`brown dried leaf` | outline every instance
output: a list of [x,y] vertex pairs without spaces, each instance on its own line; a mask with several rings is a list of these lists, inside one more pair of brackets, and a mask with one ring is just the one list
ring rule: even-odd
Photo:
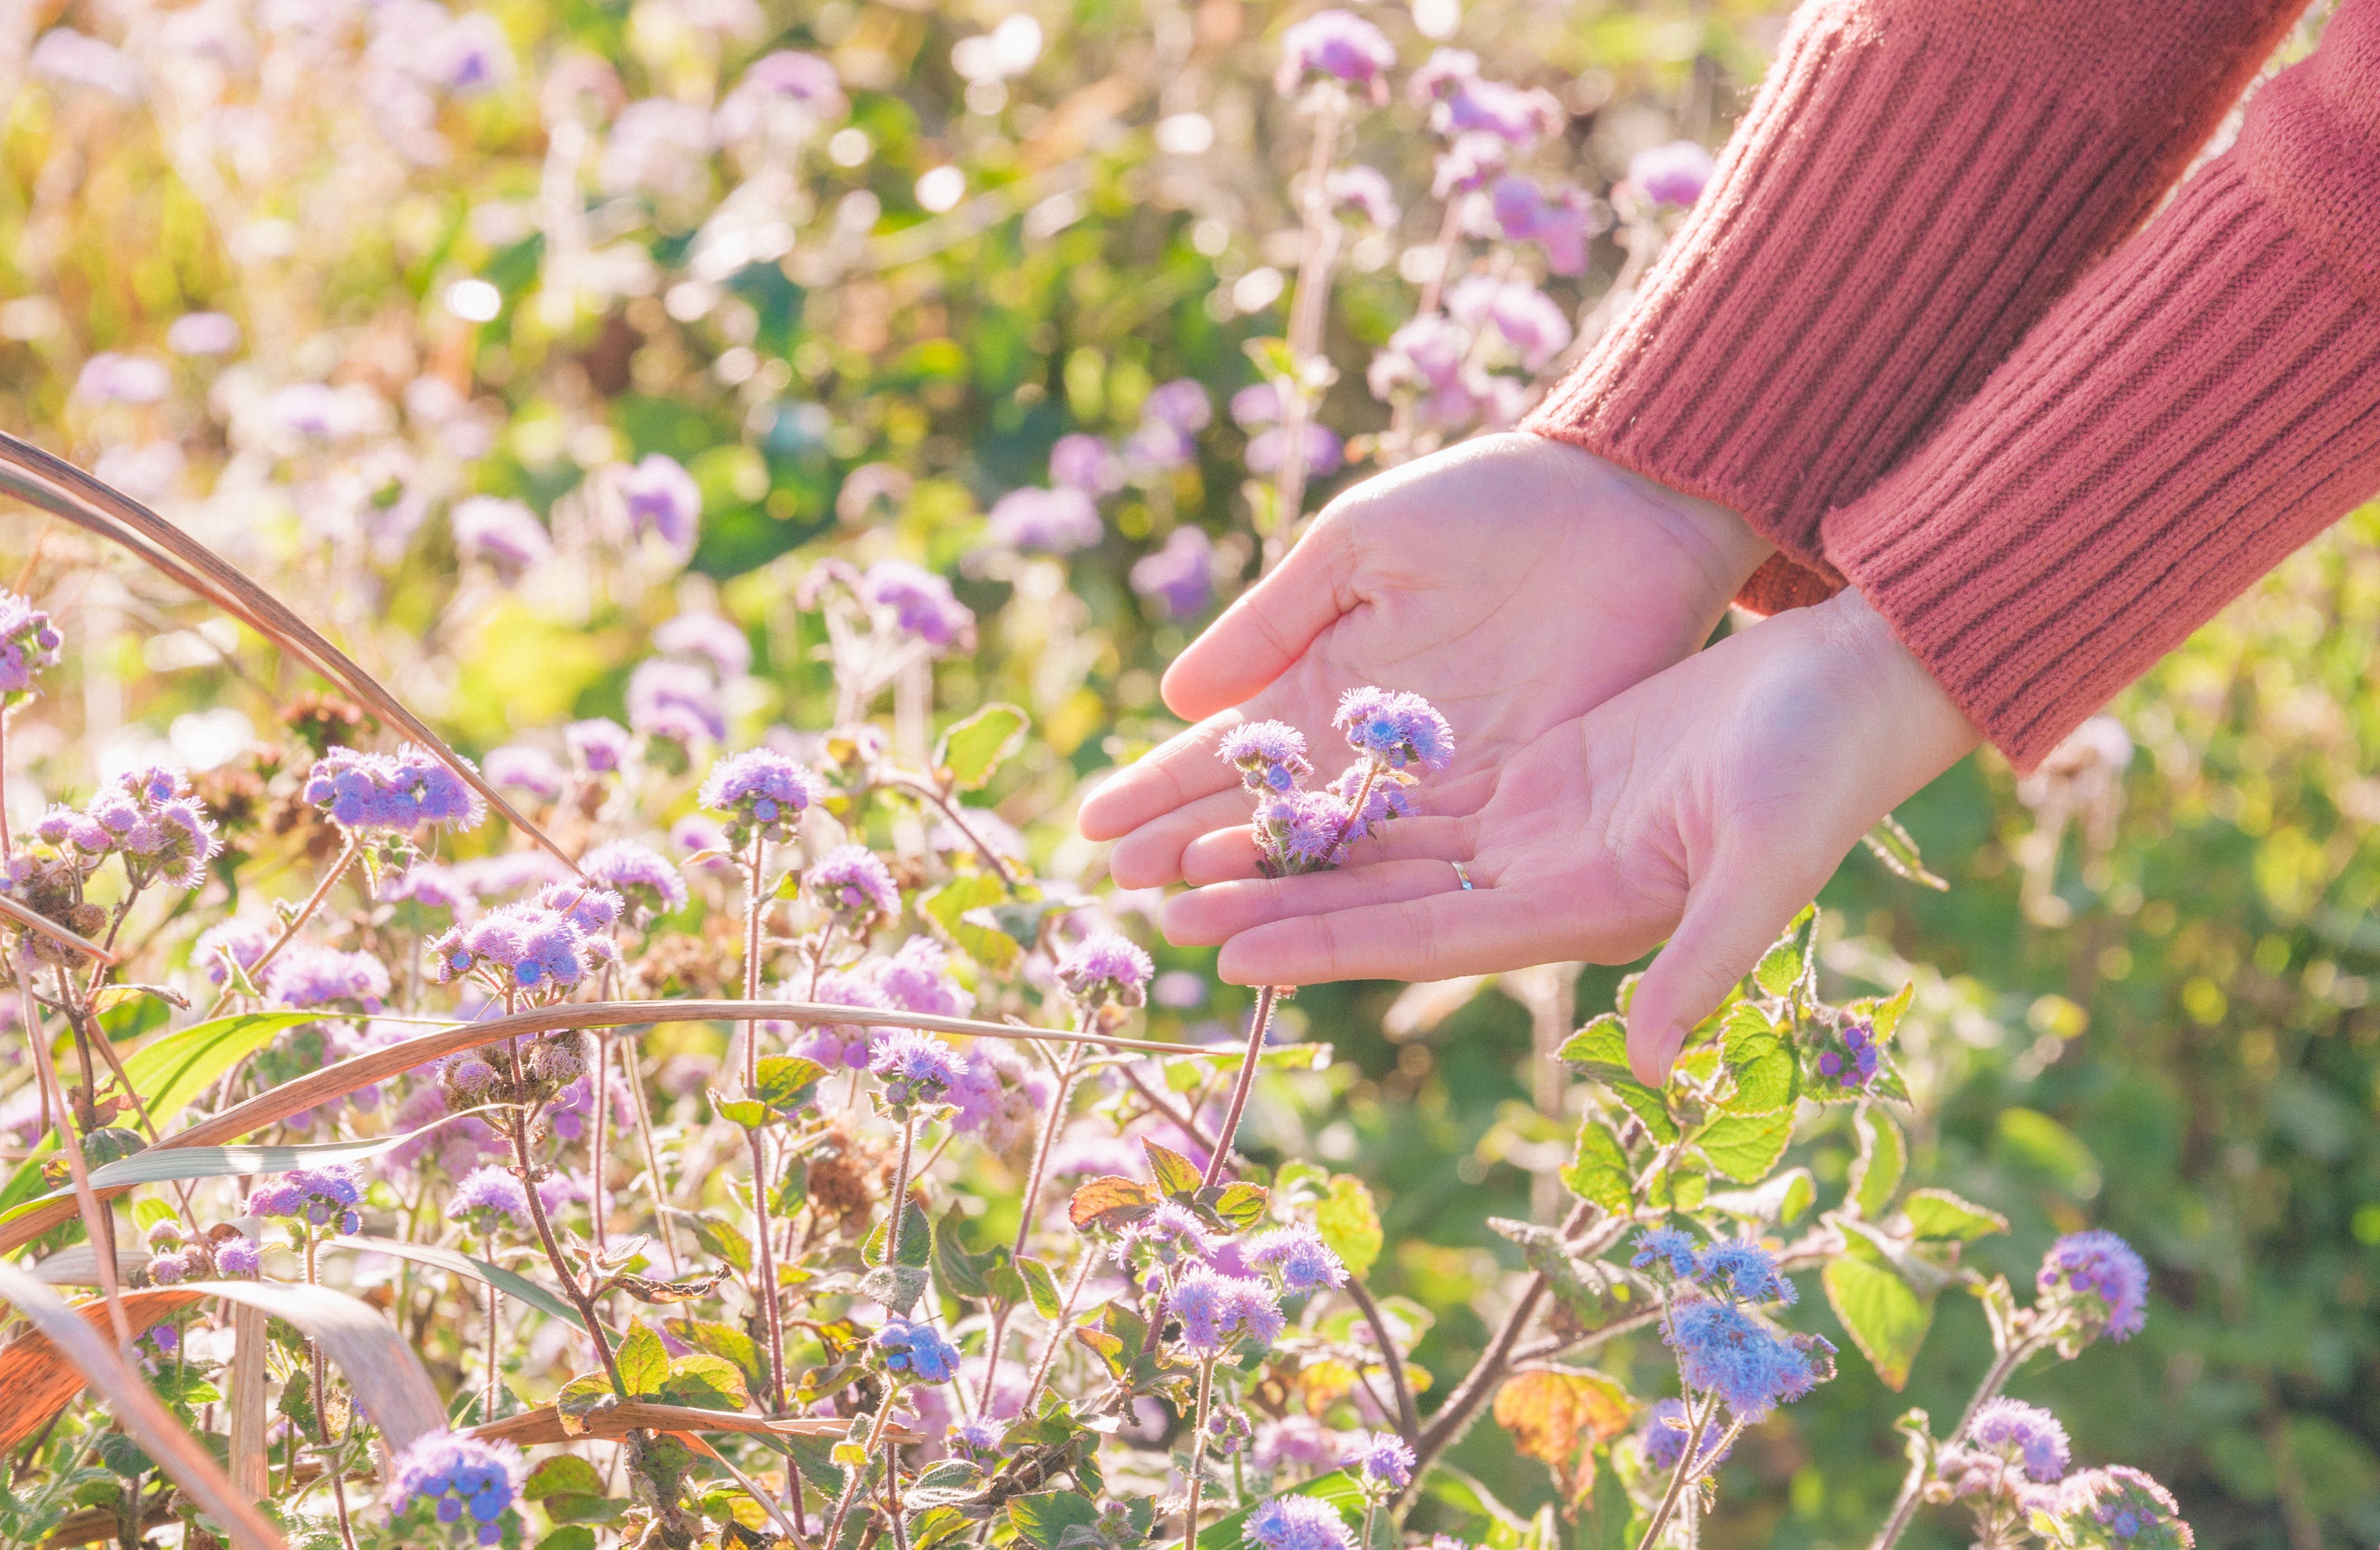
[[1531,1371],[1509,1379],[1499,1392],[1493,1409],[1494,1419],[1512,1435],[1517,1450],[1549,1465],[1568,1502],[1579,1502],[1593,1486],[1596,1471],[1593,1447],[1609,1441],[1626,1428],[1633,1408],[1624,1387],[1612,1378],[1586,1370]]

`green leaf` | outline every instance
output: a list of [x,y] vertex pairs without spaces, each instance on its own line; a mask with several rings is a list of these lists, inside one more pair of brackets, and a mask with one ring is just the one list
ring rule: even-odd
[[[914,1201],[903,1202],[902,1229],[898,1257],[899,1265],[924,1271],[930,1264],[932,1257],[932,1235],[930,1218]],[[862,1261],[871,1266],[884,1264],[890,1217],[877,1224],[862,1245]]]
[[929,1289],[931,1280],[928,1270],[902,1264],[898,1265],[880,1265],[868,1271],[860,1278],[859,1289],[863,1296],[883,1304],[896,1315],[906,1317]]
[[1581,1066],[1586,1074],[1606,1085],[1639,1120],[1657,1141],[1665,1144],[1676,1139],[1680,1130],[1670,1113],[1666,1096],[1636,1081],[1627,1064],[1625,1025],[1617,1014],[1608,1012],[1590,1021],[1569,1038],[1558,1052],[1561,1060]]
[[708,1095],[714,1109],[721,1117],[748,1131],[759,1129],[775,1121],[777,1116],[765,1104],[755,1098],[727,1098],[712,1089]]
[[662,1402],[727,1411],[741,1411],[750,1401],[743,1373],[733,1361],[705,1352],[691,1352],[671,1360],[657,1396]]
[[986,784],[999,766],[1023,747],[1030,719],[1026,712],[1014,705],[995,701],[947,729],[936,746],[933,762],[953,790],[975,791]]
[[1040,1260],[1021,1256],[1015,1263],[1026,1282],[1033,1307],[1045,1319],[1055,1322],[1062,1314],[1062,1303],[1051,1272]]
[[914,1478],[901,1494],[904,1504],[914,1509],[953,1506],[970,1501],[982,1495],[985,1483],[985,1474],[978,1465],[963,1460],[944,1459],[927,1468]]
[[739,1228],[709,1213],[691,1213],[672,1208],[672,1214],[686,1223],[694,1233],[698,1247],[707,1254],[728,1265],[738,1272],[748,1273],[754,1265],[754,1247]]
[[1573,1161],[1560,1171],[1562,1182],[1574,1194],[1616,1214],[1628,1208],[1634,1181],[1627,1155],[1620,1141],[1601,1120],[1590,1115],[1581,1121]]
[[1244,1181],[1237,1181],[1212,1190],[1201,1190],[1196,1202],[1210,1210],[1235,1231],[1247,1230],[1262,1219],[1270,1193],[1265,1186]]
[[527,1500],[540,1501],[555,1496],[579,1495],[602,1496],[606,1488],[601,1475],[591,1463],[574,1455],[559,1454],[541,1460],[530,1473],[520,1493]]
[[1967,1201],[1949,1191],[1937,1188],[1923,1188],[1912,1191],[1902,1205],[1915,1236],[1921,1239],[1954,1239],[1968,1241],[1986,1235],[2009,1232],[2010,1224],[2003,1215]]
[[1151,1187],[1118,1175],[1102,1175],[1077,1187],[1069,1203],[1070,1222],[1078,1231],[1092,1229],[1118,1229],[1146,1216],[1160,1203]]
[[1820,1278],[1838,1319],[1886,1386],[1897,1391],[1906,1385],[1913,1361],[1927,1333],[1933,1312],[1933,1299],[1921,1297],[1899,1274],[1862,1255],[1845,1254],[1828,1262]]
[[1765,952],[1754,973],[1755,982],[1769,996],[1781,999],[1790,996],[1808,973],[1811,949],[1815,938],[1815,907],[1806,905],[1789,925],[1783,936]]
[[1763,1115],[1724,1116],[1711,1123],[1697,1138],[1695,1144],[1715,1171],[1740,1183],[1755,1183],[1766,1178],[1782,1157],[1793,1133],[1794,1117],[1789,1109]]
[[758,1341],[746,1332],[723,1324],[682,1319],[667,1323],[665,1327],[683,1343],[733,1363],[743,1376],[747,1392],[763,1387],[767,1381],[767,1362]]
[[1848,1199],[1866,1219],[1879,1220],[1887,1211],[1906,1170],[1906,1146],[1899,1127],[1887,1113],[1864,1103],[1854,1114],[1854,1128],[1859,1139],[1859,1152],[1850,1174]]
[[671,1360],[660,1338],[639,1319],[632,1319],[629,1330],[615,1350],[615,1362],[629,1399],[646,1399],[657,1396],[670,1375]]
[[2095,1156],[2073,1132],[2046,1115],[2028,1108],[2012,1108],[2002,1110],[1998,1119],[1994,1153],[2013,1170],[2051,1185],[2073,1199],[2089,1199],[2098,1194],[2103,1175]]
[[1342,1260],[1350,1275],[1359,1278],[1366,1274],[1378,1258],[1385,1241],[1378,1209],[1367,1185],[1351,1175],[1332,1175],[1329,1193],[1316,1210],[1315,1226],[1325,1243]]
[[1200,1170],[1184,1156],[1153,1141],[1144,1139],[1143,1145],[1151,1164],[1158,1188],[1169,1200],[1195,1196],[1203,1186],[1203,1176]]
[[955,1203],[933,1227],[933,1260],[935,1276],[946,1293],[955,1297],[981,1300],[989,1299],[992,1292],[985,1273],[991,1256],[975,1254],[965,1248],[960,1228],[965,1214]]
[[535,1550],[597,1550],[598,1541],[593,1530],[578,1525],[560,1527],[538,1541]]
[[1733,1079],[1733,1090],[1720,1107],[1727,1112],[1737,1114],[1771,1113],[1792,1107],[1800,1092],[1800,1063],[1791,1042],[1769,1027],[1766,1015],[1750,1003],[1740,1003],[1730,1011],[1724,1028],[1723,1060]]
[[918,897],[919,911],[938,924],[953,943],[993,975],[1006,976],[1023,956],[1023,948],[1002,929],[967,920],[969,912],[1002,902],[1007,893],[999,878],[986,872],[963,875]]
[[[613,1399],[614,1392],[606,1374],[597,1373],[575,1376],[557,1392],[555,1401],[558,1411],[565,1416],[582,1416]],[[290,1391],[302,1391],[304,1385],[293,1385],[284,1395]]]
[[550,1316],[577,1324],[578,1314],[558,1297],[522,1276],[484,1260],[446,1248],[377,1238],[344,1237],[334,1240],[333,1245],[386,1254],[477,1279]]
[[[1362,1487],[1349,1469],[1341,1469],[1307,1481],[1289,1490],[1276,1495],[1313,1497],[1338,1508],[1350,1530],[1349,1538],[1353,1540],[1361,1517],[1365,1499]],[[1231,1514],[1200,1531],[1196,1550],[1243,1550],[1245,1521],[1254,1509],[1253,1506]]]
[[1925,867],[1916,842],[1892,814],[1888,813],[1863,837],[1863,844],[1889,872],[1904,880],[1938,891],[1949,891],[1949,883]]
[[1099,1510],[1090,1498],[1075,1492],[1050,1491],[1013,1498],[1008,1508],[1010,1520],[1021,1536],[1046,1550],[1059,1550],[1064,1532],[1071,1527],[1089,1528],[1098,1521]]
[[807,1106],[814,1100],[816,1085],[828,1074],[823,1065],[804,1057],[771,1057],[757,1061],[758,1099],[783,1114]]

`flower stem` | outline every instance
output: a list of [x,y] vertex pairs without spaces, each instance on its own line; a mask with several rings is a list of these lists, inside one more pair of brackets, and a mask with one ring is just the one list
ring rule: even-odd
[[1702,1433],[1715,1413],[1718,1404],[1717,1395],[1712,1395],[1698,1414],[1690,1398],[1686,1409],[1686,1442],[1661,1501],[1656,1510],[1645,1532],[1638,1544],[1637,1550],[1650,1550],[1658,1542],[1670,1517],[1701,1451],[1698,1446]]
[[[2051,1341],[2061,1327],[2061,1320],[2052,1318],[2038,1328],[2015,1340],[1995,1361],[1972,1395],[1959,1421],[1941,1445],[1944,1448],[1959,1446],[1981,1407],[1998,1395],[2022,1362]],[[1888,1517],[1871,1544],[1871,1550],[1890,1550],[1911,1521],[1931,1471],[1923,1459],[1914,1460]]]
[[1079,1297],[1099,1257],[1098,1253],[1087,1251],[1083,1255],[1075,1278],[1065,1297],[1061,1313],[1031,1378],[1019,1411],[1023,1415],[1030,1415],[1038,1394],[1053,1364],[1055,1356],[1070,1327],[1072,1317]]
[[1210,1188],[1220,1183],[1252,1088],[1269,1031],[1269,1025],[1279,993],[1279,987],[1261,986],[1251,1023],[1248,1046],[1202,1183]]
[[[1034,1151],[1020,1207],[1020,1218],[1013,1255],[1022,1258],[1034,1224],[1049,1157],[1065,1114],[1073,1083],[1082,1064],[1087,1045],[1070,1045],[1065,1062],[1060,1069],[1059,1082]],[[1003,1303],[995,1309],[986,1346],[986,1367],[978,1400],[978,1409],[989,1413],[1010,1307]],[[1088,1032],[1089,1013],[1079,1020],[1078,1032]]]
[[[756,1281],[768,1337],[771,1413],[782,1413],[784,1407],[784,1343],[768,1198],[771,1176],[767,1156],[768,1148],[760,1128],[747,1132],[752,1168],[753,1207],[755,1219]],[[745,951],[744,997],[747,1001],[759,999],[762,917],[766,907],[761,892],[767,845],[765,833],[755,830],[747,864],[747,902]],[[758,1097],[758,1019],[745,1023],[744,1086],[747,1096]]]
[[885,1261],[886,1266],[897,1266],[909,1187],[916,1123],[913,1115],[904,1120],[901,1135],[901,1147],[896,1167],[895,1182],[890,1205],[890,1217],[887,1229]]
[[1327,321],[1330,276],[1339,245],[1339,226],[1331,212],[1328,179],[1345,108],[1340,97],[1325,94],[1318,106],[1304,199],[1302,254],[1286,342],[1292,379],[1281,393],[1281,458],[1276,472],[1274,529],[1264,536],[1265,567],[1268,571],[1285,554],[1303,510],[1308,464],[1306,436],[1311,412],[1305,376],[1307,362],[1318,355]]
[[1215,1360],[1209,1357],[1201,1360],[1194,1428],[1194,1437],[1189,1471],[1189,1487],[1184,1522],[1183,1550],[1196,1550],[1197,1524],[1200,1511],[1203,1473],[1211,1397],[1211,1382]]
[[[839,1545],[844,1522],[862,1488],[865,1464],[849,1465],[846,1482],[832,1518],[824,1543],[824,1550],[832,1550]],[[863,1453],[874,1453],[880,1443],[885,1445],[888,1468],[892,1458],[886,1436],[890,1420],[902,1391],[897,1379],[888,1379],[883,1399],[863,1447]]]
[[[528,1142],[527,1111],[516,1108],[509,1111],[507,1129],[530,1216],[550,1265],[568,1301],[577,1312],[615,1393],[623,1399],[630,1399],[609,1341],[602,1331],[594,1304],[561,1251],[538,1191]],[[517,1084],[520,1072],[517,1053],[512,1053],[513,1076]]]
[[332,890],[360,854],[363,842],[362,831],[351,831],[337,859],[281,934],[246,972],[250,983],[261,986],[264,970],[319,909]]

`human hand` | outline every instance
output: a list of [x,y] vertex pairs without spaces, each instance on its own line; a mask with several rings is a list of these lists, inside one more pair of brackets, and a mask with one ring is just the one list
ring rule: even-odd
[[[1222,946],[1218,971],[1229,982],[1295,985],[1361,976],[1427,980],[1563,961],[1629,963],[1668,938],[1633,993],[1627,1035],[1631,1065],[1646,1084],[1659,1086],[1690,1028],[1717,1006],[1875,822],[1973,747],[1980,737],[1953,701],[1855,591],[1818,606],[1778,615],[1684,660],[1501,758],[1488,799],[1471,813],[1427,812],[1394,821],[1342,870],[1262,880],[1247,829],[1208,834],[1189,843],[1183,866],[1196,889],[1168,902],[1163,928],[1177,944]],[[1463,891],[1450,862],[1464,861],[1476,890]]]
[[[1109,781],[1084,802],[1078,821],[1087,838],[1117,840],[1109,866],[1119,885],[1152,888],[1179,879],[1184,847],[1209,831],[1246,823],[1250,808],[1236,774],[1215,757],[1218,739],[1244,721],[1276,719],[1310,729],[1327,725],[1345,690],[1372,684],[1418,692],[1461,727],[1455,766],[1431,782],[1433,812],[1471,812],[1488,797],[1499,769],[1538,735],[1700,648],[1769,546],[1728,509],[1670,491],[1571,446],[1530,434],[1478,439],[1372,478],[1330,504],[1277,570],[1244,595],[1173,662],[1162,684],[1167,706],[1198,723]],[[1326,778],[1348,760],[1344,749],[1316,747]]]

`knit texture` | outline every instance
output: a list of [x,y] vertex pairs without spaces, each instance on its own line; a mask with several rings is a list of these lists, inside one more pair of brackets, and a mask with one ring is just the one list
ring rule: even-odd
[[1840,584],[1818,533],[1824,514],[1867,490],[1978,386],[2077,275],[2137,226],[2241,91],[2301,5],[2301,0],[1824,0],[1803,6],[1706,193],[1628,314],[1523,423],[1664,483],[1735,508],[1780,550],[1739,599],[1760,612],[1817,600]]
[[2279,75],[2252,100],[2239,144],[2204,168],[2144,232],[2092,272],[1907,465],[1823,523],[1824,548],[1997,745],[2029,769],[2087,715],[2285,556],[2380,487],[2380,0],[2347,0],[2313,58]]

